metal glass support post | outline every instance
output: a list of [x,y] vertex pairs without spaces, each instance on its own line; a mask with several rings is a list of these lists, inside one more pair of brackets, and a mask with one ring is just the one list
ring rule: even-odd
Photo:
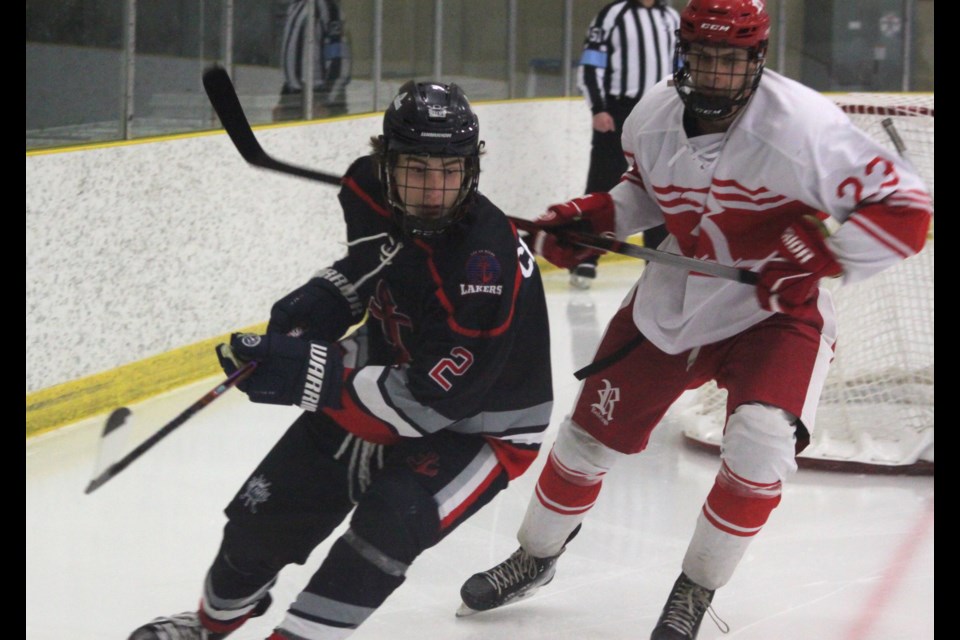
[[914,0],[904,0],[903,8],[904,18],[902,61],[902,72],[901,91],[906,92],[910,91],[912,68],[912,56],[914,29],[914,18],[915,4]]
[[786,10],[783,2],[778,2],[778,6],[777,29],[776,34],[777,42],[776,46],[777,52],[777,72],[781,74],[785,74],[786,60],[787,23]]
[[383,37],[383,0],[374,0],[373,31],[373,64],[372,73],[373,77],[372,108],[373,112],[379,111],[379,96],[381,87],[382,77]]
[[316,12],[316,4],[313,0],[309,0],[306,4],[307,10],[306,19],[304,49],[307,53],[303,68],[303,76],[301,80],[302,90],[301,94],[302,106],[302,114],[304,119],[312,119],[314,106],[314,69],[317,45],[315,24],[317,19]]
[[517,42],[518,4],[517,0],[509,0],[508,7],[507,34],[507,80],[508,98],[512,99],[516,97],[516,84]]
[[443,26],[442,0],[434,0],[434,27],[433,50],[433,79],[437,82],[441,82],[442,65]]
[[233,59],[234,33],[234,0],[224,0],[222,8],[221,52],[222,64],[230,74],[231,78],[234,78]]
[[571,96],[572,90],[572,76],[571,71],[572,67],[573,17],[573,0],[565,0],[564,5],[563,32],[563,55],[562,53],[564,96],[567,97]]
[[[225,68],[231,78],[235,80],[235,72],[233,65],[234,21],[234,0],[224,0],[222,5],[219,60],[220,64]],[[213,128],[218,127],[220,123],[212,104],[208,104],[207,117],[209,126]],[[206,65],[206,61],[202,60],[202,64]]]
[[121,139],[128,140],[133,138],[132,123],[134,115],[134,109],[136,30],[136,0],[125,0],[123,7],[123,44],[121,72]]

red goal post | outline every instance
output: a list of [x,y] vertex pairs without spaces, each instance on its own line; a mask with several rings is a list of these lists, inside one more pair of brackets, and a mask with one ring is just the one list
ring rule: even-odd
[[[869,473],[932,475],[934,470],[934,245],[932,228],[924,251],[865,281],[836,289],[833,293],[838,316],[839,335],[834,358],[818,411],[816,428],[810,446],[797,457],[800,468]],[[934,195],[934,94],[903,93],[826,94],[845,110],[853,121],[884,147],[901,152],[911,161]],[[680,422],[686,444],[718,452],[725,411],[726,393],[711,383],[682,397],[670,415]]]

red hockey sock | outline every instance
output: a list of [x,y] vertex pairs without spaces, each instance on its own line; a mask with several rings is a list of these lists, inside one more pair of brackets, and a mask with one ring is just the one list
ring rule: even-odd
[[781,483],[777,482],[765,484],[752,482],[735,474],[724,464],[703,507],[704,516],[717,528],[732,535],[747,537],[756,535],[765,523],[773,510],[779,504],[781,496]]
[[541,473],[536,486],[536,494],[539,500],[546,508],[564,515],[574,515],[583,513],[589,510],[594,504],[602,486],[602,479],[590,477],[563,466],[551,453],[547,463]]

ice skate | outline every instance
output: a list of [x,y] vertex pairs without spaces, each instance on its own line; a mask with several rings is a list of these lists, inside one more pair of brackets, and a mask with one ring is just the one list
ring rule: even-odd
[[675,583],[649,640],[695,640],[704,614],[710,610],[711,617],[724,633],[730,628],[715,615],[710,607],[715,591],[703,588],[692,581],[682,572]]
[[570,273],[570,284],[579,289],[590,289],[593,280],[597,277],[597,266],[590,262],[585,262],[576,266]]
[[[221,640],[231,633],[216,633],[205,628],[201,623],[198,611],[190,611],[170,616],[159,617],[138,628],[129,636],[128,640]],[[259,617],[264,614],[272,602],[272,597],[268,593],[259,601],[254,609],[241,622],[249,618]]]
[[199,619],[197,611],[192,611],[165,617],[159,617],[137,629],[129,636],[128,640],[218,640],[226,637],[226,635],[214,633],[204,628]]
[[487,571],[475,574],[466,581],[460,590],[463,602],[457,612],[458,617],[469,616],[481,611],[491,610],[532,596],[540,587],[548,583],[553,579],[556,569],[557,556],[546,558],[536,558],[526,553],[522,548],[518,548],[507,560]]

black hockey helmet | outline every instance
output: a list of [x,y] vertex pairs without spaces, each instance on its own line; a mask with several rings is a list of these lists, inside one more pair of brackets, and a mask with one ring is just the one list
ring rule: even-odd
[[[384,114],[381,144],[380,171],[386,199],[404,230],[413,235],[430,236],[441,233],[462,217],[477,190],[480,152],[483,143],[479,139],[479,121],[461,88],[455,84],[407,81],[401,88]],[[401,197],[396,180],[397,161],[399,154],[444,158],[455,157],[463,158],[463,176],[455,202],[440,215],[428,218],[415,215]]]
[[[759,83],[763,71],[769,38],[770,20],[762,0],[691,0],[681,12],[675,55],[674,85],[686,107],[698,118],[705,120],[723,120],[733,115],[749,101]],[[725,90],[698,86],[692,67],[691,54],[693,43],[701,49],[696,55],[706,60],[700,60],[700,72],[724,74],[715,66],[713,73],[709,69],[711,59],[715,65],[720,58],[714,53],[721,48],[745,49],[748,64],[743,75],[726,74],[729,79],[729,88]]]

